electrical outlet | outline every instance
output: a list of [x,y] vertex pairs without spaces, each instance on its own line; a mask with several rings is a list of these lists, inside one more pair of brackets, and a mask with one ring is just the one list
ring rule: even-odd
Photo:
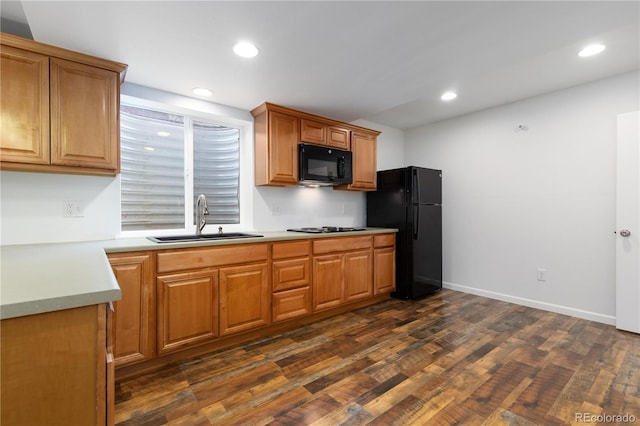
[[273,204],[271,207],[271,212],[273,216],[276,216],[281,214],[281,212],[280,205],[276,204]]
[[84,203],[81,201],[71,201],[65,200],[62,205],[63,213],[63,217],[84,217]]
[[545,269],[538,268],[536,272],[537,274],[537,280],[541,282],[546,282],[547,280],[547,270]]

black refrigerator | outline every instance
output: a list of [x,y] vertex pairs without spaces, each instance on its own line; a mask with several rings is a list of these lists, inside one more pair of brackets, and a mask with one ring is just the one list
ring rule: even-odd
[[406,168],[378,171],[377,176],[377,191],[367,193],[367,226],[395,228],[400,229],[396,236],[396,291],[390,294],[394,297],[413,300],[432,294],[442,288],[442,193],[441,185],[442,171],[411,166]]

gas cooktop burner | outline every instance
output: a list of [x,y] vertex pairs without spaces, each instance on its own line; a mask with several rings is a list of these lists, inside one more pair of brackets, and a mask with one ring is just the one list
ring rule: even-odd
[[295,232],[312,233],[326,233],[345,232],[362,231],[366,228],[344,227],[324,226],[322,227],[307,227],[292,229],[287,229],[287,231]]

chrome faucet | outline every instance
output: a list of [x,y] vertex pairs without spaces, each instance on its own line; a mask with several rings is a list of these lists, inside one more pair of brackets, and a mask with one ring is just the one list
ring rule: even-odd
[[201,235],[203,229],[206,224],[206,220],[204,216],[209,214],[207,200],[204,194],[200,194],[197,199],[195,207],[196,211],[195,213],[196,217],[196,235]]

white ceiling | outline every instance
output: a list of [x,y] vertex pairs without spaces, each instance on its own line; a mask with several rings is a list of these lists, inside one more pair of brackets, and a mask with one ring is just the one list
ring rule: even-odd
[[[21,1],[24,15],[35,40],[129,64],[126,81],[190,96],[193,86],[206,86],[216,93],[208,100],[250,111],[265,100],[345,121],[364,119],[404,130],[408,128],[638,69],[640,62],[640,1],[585,1],[373,1],[287,1],[283,2],[157,1]],[[231,45],[240,40],[254,41],[261,53],[254,60],[235,57]],[[578,58],[577,51],[592,41],[608,45],[604,53],[594,58]],[[458,98],[446,104],[438,97],[449,88],[458,91]],[[18,8],[2,5],[11,20],[21,19]]]

